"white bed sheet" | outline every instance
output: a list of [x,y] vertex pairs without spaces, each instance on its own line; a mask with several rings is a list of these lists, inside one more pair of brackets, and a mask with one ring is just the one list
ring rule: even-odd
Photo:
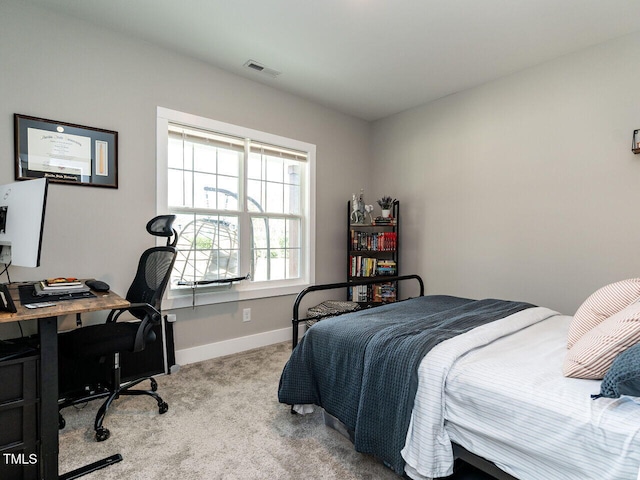
[[[569,379],[562,376],[562,364],[566,351],[567,330],[571,318],[537,306],[445,342],[431,351],[419,368],[419,392],[428,382],[441,381],[445,386],[444,400],[440,407],[434,408],[433,399],[426,401],[418,394],[403,455],[407,463],[407,474],[416,479],[443,476],[451,473],[452,455],[447,450],[452,441],[496,464],[501,469],[522,480],[628,480],[640,480],[640,399],[633,397],[591,400],[590,395],[599,392],[600,381]],[[435,424],[439,414],[445,419],[444,427]]]

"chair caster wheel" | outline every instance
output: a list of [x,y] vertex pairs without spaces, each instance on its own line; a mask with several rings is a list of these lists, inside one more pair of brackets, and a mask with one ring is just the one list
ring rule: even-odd
[[97,429],[95,435],[96,441],[101,442],[107,440],[110,436],[110,431],[103,427],[99,427],[101,428]]
[[64,429],[66,425],[66,421],[62,415],[60,413],[59,415],[59,430],[60,430]]
[[159,414],[163,414],[167,412],[168,410],[168,404],[165,402],[161,402],[163,403],[159,404]]
[[155,379],[151,378],[150,380],[151,386],[151,391],[155,392],[156,390],[157,392],[158,386],[157,381]]

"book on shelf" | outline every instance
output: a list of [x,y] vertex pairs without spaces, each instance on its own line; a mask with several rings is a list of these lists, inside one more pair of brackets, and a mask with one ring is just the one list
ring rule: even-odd
[[392,217],[377,217],[373,220],[372,225],[381,226],[395,226],[396,224],[396,219]]
[[383,284],[378,284],[374,285],[373,292],[373,296],[372,301],[377,302],[388,303],[396,301],[396,288],[395,284],[391,283],[387,283]]
[[397,266],[395,260],[388,260],[382,259],[377,261],[377,267],[376,271],[378,275],[383,275],[381,276],[388,275],[386,276],[392,275],[396,275],[397,270]]

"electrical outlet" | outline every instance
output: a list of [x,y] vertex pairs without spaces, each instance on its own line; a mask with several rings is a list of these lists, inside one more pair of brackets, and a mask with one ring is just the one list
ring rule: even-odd
[[251,321],[251,308],[247,308],[243,309],[243,322],[247,322]]

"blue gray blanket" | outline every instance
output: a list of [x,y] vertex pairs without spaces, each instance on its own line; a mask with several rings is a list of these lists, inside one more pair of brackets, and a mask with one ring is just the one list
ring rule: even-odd
[[400,453],[404,445],[418,382],[418,367],[423,357],[437,344],[480,325],[499,319],[533,306],[526,303],[490,299],[475,300],[446,296],[425,296],[368,310],[364,310],[324,320],[315,325],[308,331],[294,350],[281,375],[278,395],[281,404],[316,404],[341,421],[354,435],[354,446],[357,451],[374,455],[399,474],[403,473],[405,465]]

